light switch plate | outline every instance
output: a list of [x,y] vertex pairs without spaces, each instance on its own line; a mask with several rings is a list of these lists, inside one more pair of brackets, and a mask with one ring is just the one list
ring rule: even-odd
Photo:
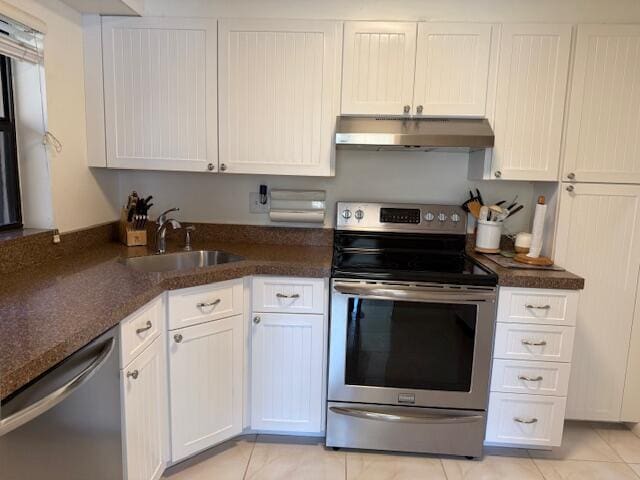
[[250,213],[261,214],[268,213],[270,209],[270,198],[267,194],[267,204],[260,204],[260,194],[257,192],[250,192]]

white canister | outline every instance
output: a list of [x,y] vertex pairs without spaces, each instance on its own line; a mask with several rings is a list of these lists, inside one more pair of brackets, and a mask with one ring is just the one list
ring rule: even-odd
[[489,253],[498,253],[500,250],[500,244],[502,233],[503,222],[499,222],[483,220],[477,220],[476,245],[475,249],[480,252]]

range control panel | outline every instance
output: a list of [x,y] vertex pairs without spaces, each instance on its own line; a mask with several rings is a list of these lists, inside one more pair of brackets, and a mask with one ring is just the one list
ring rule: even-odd
[[452,205],[424,204],[391,204],[360,202],[337,202],[337,209],[336,230],[350,230],[427,233],[466,234],[467,215],[461,207]]

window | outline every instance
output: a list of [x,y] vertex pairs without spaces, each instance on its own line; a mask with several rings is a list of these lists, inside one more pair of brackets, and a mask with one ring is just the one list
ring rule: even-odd
[[4,55],[0,55],[0,187],[0,230],[22,227],[18,164],[16,140],[16,130],[13,97],[11,65],[11,60]]

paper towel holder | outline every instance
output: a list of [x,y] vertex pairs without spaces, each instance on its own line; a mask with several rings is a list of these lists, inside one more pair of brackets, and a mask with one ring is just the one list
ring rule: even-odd
[[[525,264],[529,265],[542,266],[550,266],[554,264],[553,260],[547,257],[542,256],[534,257],[530,257],[525,253],[519,253],[514,256],[514,261]],[[538,198],[537,205],[544,206],[545,204],[545,196],[539,196]]]

